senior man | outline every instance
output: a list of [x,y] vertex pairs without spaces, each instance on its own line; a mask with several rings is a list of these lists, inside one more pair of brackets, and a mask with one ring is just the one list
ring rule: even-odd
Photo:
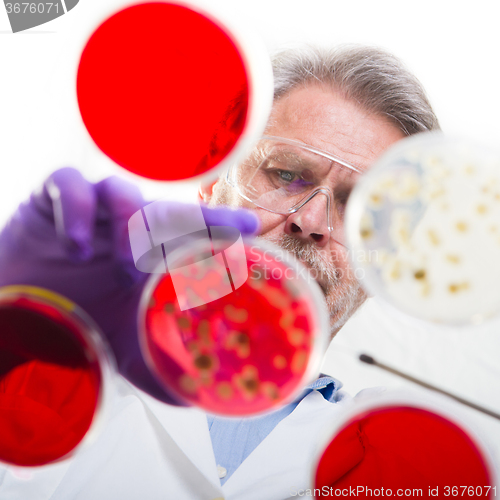
[[[168,406],[168,398],[149,374],[137,349],[135,317],[145,278],[134,270],[126,233],[127,219],[145,203],[136,188],[117,179],[107,179],[95,185],[88,183],[76,170],[68,169],[55,172],[29,202],[22,204],[0,236],[0,284],[29,283],[53,289],[79,303],[98,322],[116,355],[120,373],[142,390],[118,378],[118,391],[101,434],[94,444],[69,460],[32,473],[29,479],[1,469],[0,498],[61,499],[203,499],[275,500],[287,498],[309,486],[310,469],[326,426],[336,418],[345,400],[339,381],[324,375],[309,386],[296,401],[272,413],[251,419],[230,419],[208,416],[196,409]],[[316,273],[330,310],[332,336],[337,332],[366,298],[349,268],[342,227],[344,207],[352,189],[358,179],[391,144],[411,134],[440,128],[420,83],[392,56],[378,49],[354,46],[325,51],[310,49],[286,51],[274,57],[275,101],[264,138],[241,165],[235,165],[211,187],[202,187],[202,197],[211,208],[203,208],[207,224],[234,225],[247,234],[256,231],[257,223],[251,212],[215,209],[219,205],[251,209],[260,219],[260,236],[287,249]],[[273,179],[265,178],[287,196],[264,196],[270,191],[255,180],[258,169]],[[183,207],[172,203],[171,216]]]
[[[283,52],[274,58],[273,65],[275,82],[274,105],[265,136],[276,139],[261,141],[255,150],[232,177],[234,181],[229,183],[224,176],[213,188],[213,192],[202,188],[204,200],[212,206],[223,204],[251,208],[255,210],[262,224],[261,237],[283,247],[316,271],[330,310],[332,330],[334,336],[366,298],[348,267],[343,237],[343,214],[350,193],[359,178],[390,145],[408,135],[439,128],[438,122],[418,81],[393,57],[376,49],[362,49],[353,47],[327,53],[312,50]],[[280,177],[274,186],[287,189],[290,194],[288,204],[274,200],[262,203],[260,193],[252,198],[252,190],[247,187],[249,178],[255,176],[244,170],[254,170],[257,163],[262,163]],[[312,199],[306,197],[307,192],[316,192]],[[280,138],[285,140],[279,148]],[[298,198],[302,203],[294,206]]]

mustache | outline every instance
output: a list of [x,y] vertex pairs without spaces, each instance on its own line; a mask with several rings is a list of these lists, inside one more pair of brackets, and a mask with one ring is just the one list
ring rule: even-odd
[[329,260],[318,251],[316,246],[285,234],[278,236],[259,236],[289,252],[316,272],[321,279],[318,283],[322,289],[330,315],[330,329],[332,337],[337,333],[366,298],[366,295],[358,282],[346,282],[342,279],[342,275],[335,264],[335,255]]
[[319,277],[321,277],[325,295],[329,293],[332,289],[336,289],[340,284],[340,280],[339,273],[333,262],[328,260],[319,252],[314,244],[305,242],[285,234],[283,234],[277,237],[263,238],[279,246],[292,254],[299,260],[305,263],[317,272]]

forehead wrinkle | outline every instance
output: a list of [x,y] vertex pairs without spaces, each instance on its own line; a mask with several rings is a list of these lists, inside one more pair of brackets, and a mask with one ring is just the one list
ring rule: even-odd
[[[305,119],[301,120],[300,115],[303,114],[302,110],[291,109],[287,106],[279,111],[279,118],[275,116],[273,121],[269,125],[268,129],[274,127],[281,127],[285,130],[293,131],[298,128],[302,130],[306,130],[315,135],[317,143],[313,144],[303,143],[320,149],[329,154],[340,158],[355,167],[366,172],[372,160],[360,152],[357,146],[356,133],[356,127],[352,123],[347,130],[339,127],[332,127],[332,123],[325,121],[319,121],[317,116],[311,113],[307,113]],[[342,138],[343,147],[339,148],[336,143],[340,142],[338,138]],[[346,158],[345,155],[356,156],[356,161]],[[371,146],[369,153],[374,154]],[[335,105],[330,107],[335,109]]]
[[384,117],[375,114],[338,92],[337,89],[329,88],[315,82],[306,87],[295,87],[275,101],[272,113],[272,120],[268,123],[267,135],[281,136],[313,146],[341,159],[362,171],[367,171],[386,148],[404,136],[400,130]]

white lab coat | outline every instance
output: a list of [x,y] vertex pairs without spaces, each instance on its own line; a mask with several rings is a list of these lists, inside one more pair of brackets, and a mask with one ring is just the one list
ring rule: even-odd
[[277,425],[221,487],[205,413],[197,409],[172,407],[159,402],[130,385],[124,379],[118,379],[116,394],[104,428],[94,443],[69,460],[36,470],[13,468],[0,468],[0,499],[5,500],[174,500],[282,500],[292,497],[299,489],[311,488],[311,466],[333,421],[348,403],[343,401],[335,404],[326,401],[317,390],[306,396],[292,413]]

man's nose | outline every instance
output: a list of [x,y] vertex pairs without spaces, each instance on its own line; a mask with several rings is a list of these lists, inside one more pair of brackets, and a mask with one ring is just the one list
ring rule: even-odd
[[289,235],[314,244],[320,247],[326,246],[330,238],[330,232],[328,226],[328,210],[330,209],[328,196],[325,193],[319,192],[307,202],[297,211],[288,216],[285,226],[285,233]]

